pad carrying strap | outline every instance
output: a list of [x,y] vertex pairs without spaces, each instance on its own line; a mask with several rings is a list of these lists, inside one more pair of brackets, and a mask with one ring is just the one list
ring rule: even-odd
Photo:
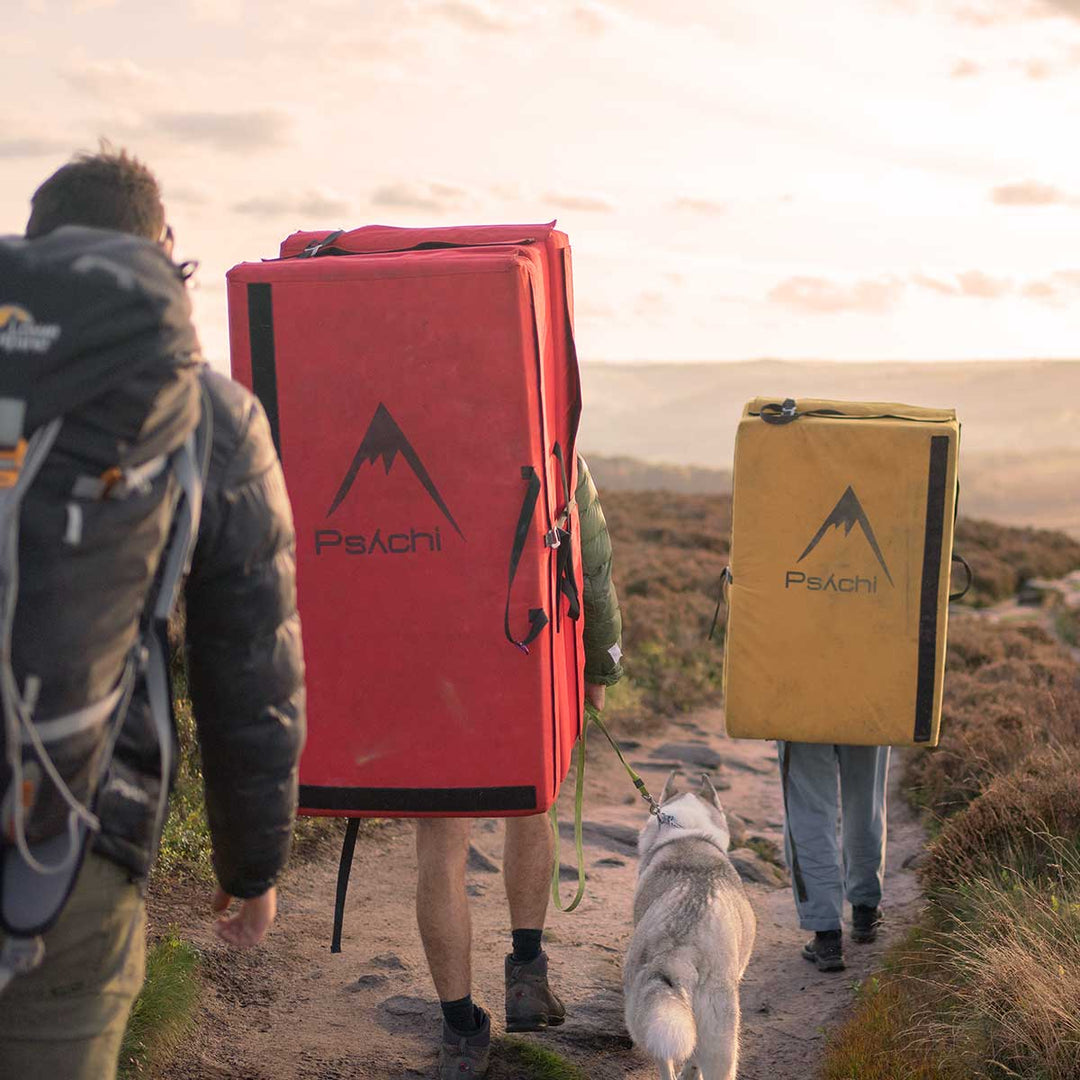
[[527,655],[530,645],[547,625],[549,620],[542,608],[534,608],[529,610],[529,630],[523,638],[519,639],[514,636],[510,623],[510,609],[513,586],[535,513],[541,490],[541,481],[533,466],[522,466],[521,475],[527,485],[514,535],[510,557],[507,596],[504,620],[504,631],[507,640]]

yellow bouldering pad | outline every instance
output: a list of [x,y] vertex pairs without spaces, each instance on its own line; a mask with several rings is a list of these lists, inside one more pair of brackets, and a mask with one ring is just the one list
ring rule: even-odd
[[936,745],[940,723],[956,498],[959,425],[954,411],[896,404],[759,398],[747,405],[737,432],[733,487],[733,515],[724,675],[727,732],[734,737],[861,745]]

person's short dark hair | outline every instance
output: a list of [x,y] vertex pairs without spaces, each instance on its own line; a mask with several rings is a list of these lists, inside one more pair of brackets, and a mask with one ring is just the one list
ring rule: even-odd
[[104,141],[98,153],[78,155],[45,180],[32,197],[30,217],[26,227],[26,237],[31,238],[41,236],[63,225],[78,225],[117,230],[156,241],[161,238],[165,224],[165,213],[157,179],[143,163],[122,149],[116,151]]

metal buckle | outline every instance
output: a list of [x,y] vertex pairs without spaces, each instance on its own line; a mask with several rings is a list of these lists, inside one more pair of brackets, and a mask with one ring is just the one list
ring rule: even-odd
[[554,550],[561,546],[561,539],[559,534],[560,530],[556,527],[545,534],[544,543],[546,547]]

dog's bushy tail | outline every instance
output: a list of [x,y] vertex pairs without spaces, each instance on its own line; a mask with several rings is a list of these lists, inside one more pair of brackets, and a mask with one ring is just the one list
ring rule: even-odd
[[684,992],[662,977],[657,977],[650,986],[634,1025],[637,1030],[635,1041],[657,1061],[685,1062],[694,1051],[697,1041],[697,1030],[691,1004]]

